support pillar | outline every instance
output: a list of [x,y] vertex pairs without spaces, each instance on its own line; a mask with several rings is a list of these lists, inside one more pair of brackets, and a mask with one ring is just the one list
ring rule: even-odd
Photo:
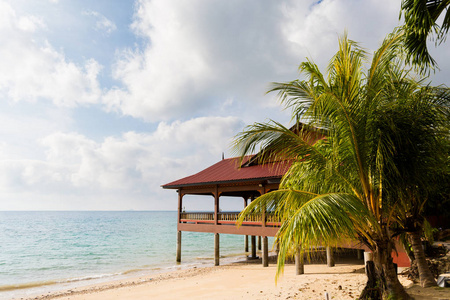
[[176,258],[176,262],[181,262],[181,239],[182,235],[181,231],[178,231],[177,234],[177,247]]
[[357,259],[359,260],[363,259],[364,254],[364,250],[360,249],[357,249]]
[[300,251],[300,247],[298,247],[295,256],[295,263],[296,275],[299,275],[304,274],[304,264],[302,259],[301,258]]
[[[245,235],[245,252],[249,252],[248,237],[248,235]],[[244,197],[244,210],[247,207],[248,203],[248,198]]]
[[256,259],[257,258],[256,253],[256,238],[255,236],[251,236],[251,257],[252,259]]
[[219,210],[220,212],[219,204],[219,200],[220,194],[219,196],[218,186],[216,185],[214,196],[214,224],[216,225],[220,224],[218,223],[219,215]]
[[269,237],[265,236],[262,238],[263,246],[263,250],[262,259],[263,267],[268,267],[269,263],[268,248],[268,238]]
[[215,249],[215,266],[219,266],[220,262],[220,249],[219,234],[217,233],[215,233],[214,238],[215,246],[214,251]]
[[365,271],[366,275],[368,275],[367,272],[368,272],[368,268],[370,268],[367,263],[370,261],[374,262],[373,261],[373,253],[371,252],[364,252],[364,259]]
[[328,245],[326,249],[327,263],[328,267],[334,267],[335,265],[333,251],[331,247],[329,246]]
[[260,250],[260,252],[262,248],[261,244],[262,246],[261,236],[258,236],[258,250]]
[[[177,224],[179,224],[181,223],[182,203],[183,194],[181,190],[181,189],[177,191],[178,193],[178,209],[177,220]],[[181,262],[181,240],[182,236],[181,231],[178,231],[177,234],[177,247],[176,258],[176,262]]]

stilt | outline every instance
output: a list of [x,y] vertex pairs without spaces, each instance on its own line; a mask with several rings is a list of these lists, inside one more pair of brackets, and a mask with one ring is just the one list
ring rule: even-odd
[[304,267],[303,260],[301,260],[300,251],[299,246],[295,255],[295,261],[296,275],[299,275],[304,274]]
[[373,253],[371,252],[364,252],[364,262],[366,274],[367,276],[367,268],[368,270],[367,264],[368,266],[367,262],[372,261],[373,261]]
[[262,249],[261,244],[261,236],[258,236],[258,250],[261,250]]
[[181,262],[181,238],[182,236],[181,231],[178,231],[177,234],[177,249],[176,258],[176,262]]
[[263,267],[268,267],[269,263],[268,258],[268,238],[269,237],[265,236],[262,238],[263,246],[263,252],[262,259]]
[[214,236],[215,246],[215,266],[219,266],[220,262],[220,257],[219,244],[219,234],[217,233],[216,232]]
[[333,252],[330,246],[327,246],[326,250],[327,262],[328,267],[334,267],[335,265]]
[[245,235],[245,252],[249,252],[248,237],[248,235]]
[[256,238],[255,236],[251,236],[251,257],[252,259],[256,259],[257,258],[256,253]]
[[364,250],[360,249],[357,249],[357,259],[359,260],[363,259],[364,254]]

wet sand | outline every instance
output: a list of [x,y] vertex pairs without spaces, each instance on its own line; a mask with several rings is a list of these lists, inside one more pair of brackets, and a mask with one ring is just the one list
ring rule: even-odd
[[[305,275],[295,275],[295,267],[291,265],[286,265],[284,273],[275,283],[276,265],[272,264],[265,269],[259,264],[242,262],[218,267],[195,268],[117,281],[41,295],[37,295],[28,299],[69,299],[73,300],[118,299],[231,299],[325,299],[325,293],[329,294],[329,299],[357,299],[367,280],[361,262],[356,260],[343,263],[339,263],[334,267],[330,268],[323,264],[305,264]],[[437,288],[425,289],[418,287],[404,277],[399,276],[400,281],[417,300],[426,299],[450,299],[450,289]]]

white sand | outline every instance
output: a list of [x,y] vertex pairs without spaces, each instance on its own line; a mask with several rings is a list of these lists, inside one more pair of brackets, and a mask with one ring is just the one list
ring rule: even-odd
[[[276,266],[274,265],[264,268],[259,264],[234,264],[220,267],[197,268],[115,282],[108,283],[30,298],[31,299],[69,299],[73,300],[90,299],[190,299],[319,299],[324,300],[326,291],[329,295],[329,299],[357,299],[367,280],[361,264],[338,264],[334,267],[330,268],[323,264],[317,264],[305,265],[305,275],[295,275],[294,265],[287,265],[283,276],[275,283]],[[450,299],[450,289],[425,289],[415,286],[408,289],[414,293],[416,299]],[[401,281],[405,286],[412,285],[410,281],[400,276]]]

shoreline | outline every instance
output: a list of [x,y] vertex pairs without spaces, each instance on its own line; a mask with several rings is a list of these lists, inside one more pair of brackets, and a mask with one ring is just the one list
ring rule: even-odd
[[[117,282],[125,282],[132,281],[137,278],[156,276],[164,274],[170,274],[192,269],[213,267],[214,263],[213,258],[209,258],[205,257],[180,263],[175,263],[171,265],[163,265],[155,267],[145,267],[119,271],[112,273],[96,274],[64,279],[56,279],[44,281],[37,281],[20,284],[11,284],[10,289],[8,285],[2,286],[4,289],[0,291],[0,300],[13,299],[33,299],[45,295],[54,295],[64,293],[61,291],[76,290],[83,290],[95,286],[99,287]],[[245,259],[245,255],[241,254],[231,254],[220,258],[224,265],[227,265],[239,262]]]
[[[323,264],[311,263],[305,265],[305,275],[295,275],[295,267],[292,263],[285,266],[284,274],[275,283],[276,264],[272,263],[265,269],[258,261],[254,261],[241,261],[219,266],[195,267],[156,274],[148,274],[127,279],[117,280],[49,293],[30,296],[26,298],[20,296],[13,299],[44,300],[56,299],[60,300],[135,299],[175,299],[179,298],[190,299],[202,299],[206,298],[219,299],[323,299],[326,291],[331,299],[340,299],[345,300],[356,299],[364,287],[367,279],[361,261],[353,260],[343,261],[330,268]],[[400,281],[417,300],[424,299],[450,299],[450,289],[437,289],[433,288],[425,289],[413,284],[403,276],[399,275]]]

